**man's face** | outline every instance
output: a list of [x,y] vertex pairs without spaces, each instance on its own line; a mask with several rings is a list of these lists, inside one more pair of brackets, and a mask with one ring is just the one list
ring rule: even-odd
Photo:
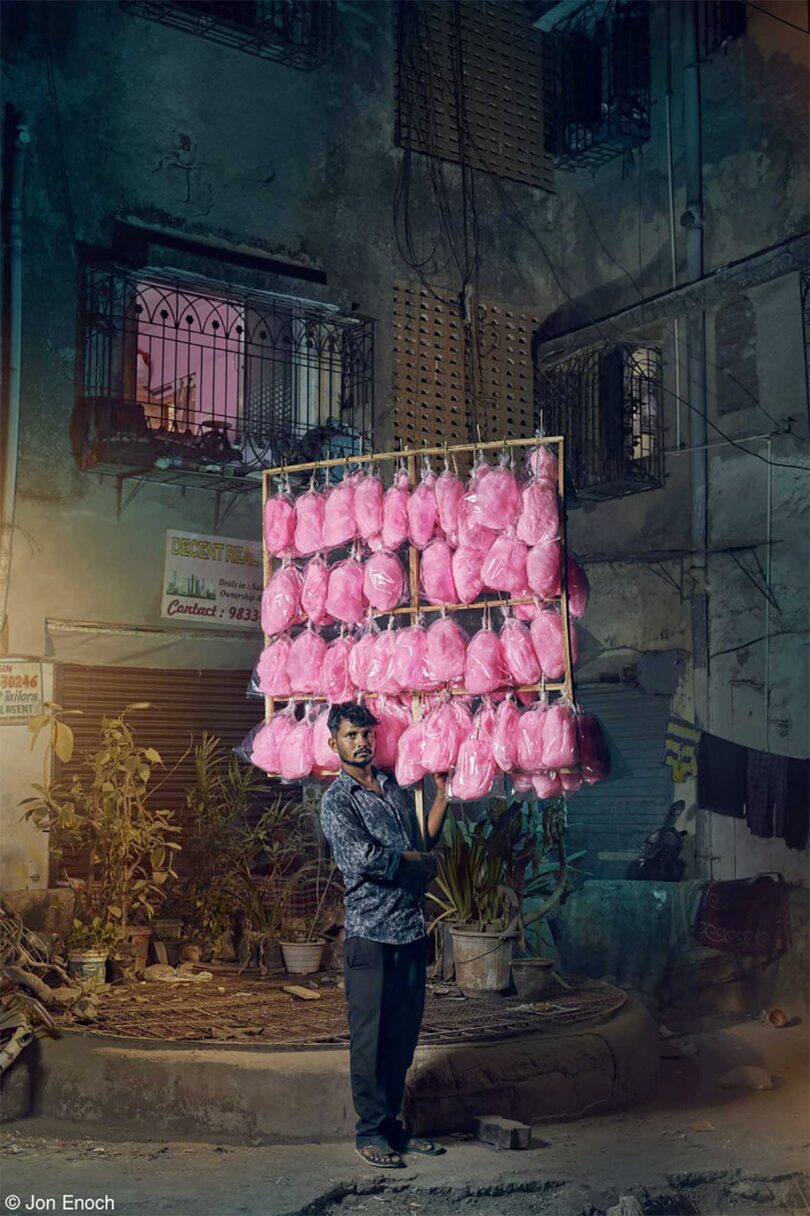
[[337,753],[342,762],[361,767],[371,764],[374,756],[375,746],[375,726],[358,726],[353,724],[346,719],[342,719],[339,726],[337,736],[330,738],[330,745]]

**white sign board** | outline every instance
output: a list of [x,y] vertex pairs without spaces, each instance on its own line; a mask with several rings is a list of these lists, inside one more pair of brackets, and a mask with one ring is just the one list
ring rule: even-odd
[[0,724],[21,723],[42,712],[42,669],[39,663],[23,661],[1,661],[0,666]]
[[260,542],[167,530],[161,608],[161,616],[181,622],[188,619],[207,621],[218,626],[259,629],[262,588],[262,558]]

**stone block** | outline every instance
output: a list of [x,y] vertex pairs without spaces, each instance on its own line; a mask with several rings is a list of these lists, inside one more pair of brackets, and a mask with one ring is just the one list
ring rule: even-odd
[[527,1149],[530,1145],[531,1139],[531,1127],[517,1121],[494,1115],[476,1116],[474,1123],[474,1132],[478,1140],[491,1144],[498,1149],[517,1150]]
[[38,933],[54,933],[63,938],[67,936],[73,919],[75,896],[69,888],[57,888],[3,892],[3,898],[18,914],[27,928]]

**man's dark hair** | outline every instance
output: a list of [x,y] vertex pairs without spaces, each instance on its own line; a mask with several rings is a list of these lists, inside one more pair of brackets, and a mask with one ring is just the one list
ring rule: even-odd
[[363,727],[378,726],[378,721],[367,707],[352,701],[334,704],[329,712],[327,724],[331,737],[337,736],[341,721],[345,720],[354,726]]

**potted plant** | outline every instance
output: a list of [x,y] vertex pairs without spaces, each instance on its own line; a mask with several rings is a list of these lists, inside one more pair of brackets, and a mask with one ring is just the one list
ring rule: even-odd
[[338,872],[336,866],[319,852],[314,865],[302,867],[288,893],[291,898],[303,882],[307,882],[314,891],[317,902],[313,914],[297,916],[284,915],[280,945],[285,968],[289,972],[295,974],[310,974],[320,970],[327,941],[324,932],[334,926],[340,915],[338,904]]
[[66,943],[69,975],[80,980],[105,980],[107,959],[120,941],[121,934],[118,926],[95,915],[89,922],[74,917]]
[[[447,820],[447,846],[440,857],[435,886],[429,897],[441,909],[431,928],[448,921],[458,982],[465,995],[476,996],[507,989],[515,946],[524,943],[526,927],[546,915],[562,897],[568,883],[568,867],[563,840],[565,817],[563,800],[553,800],[540,809],[537,803],[491,801],[482,820]],[[540,899],[540,906],[527,911],[527,903]],[[557,858],[554,862],[546,854],[556,846]]]
[[128,704],[120,714],[101,717],[99,746],[84,755],[80,771],[67,778],[52,780],[50,773],[52,753],[67,765],[73,756],[73,732],[63,719],[67,711],[49,702],[43,714],[31,719],[32,749],[43,732],[49,732],[42,784],[34,785],[35,795],[24,800],[25,816],[53,837],[52,852],[58,860],[67,844],[85,853],[88,859],[83,888],[88,905],[102,924],[112,923],[117,927],[119,940],[140,942],[141,961],[145,964],[144,945],[148,951],[149,927],[141,922],[152,916],[164,898],[166,880],[175,876],[174,856],[181,846],[173,837],[181,830],[173,821],[173,811],[153,806],[154,790],[149,788],[154,769],[163,763],[156,749],[138,745],[128,715],[148,707],[147,703]]

